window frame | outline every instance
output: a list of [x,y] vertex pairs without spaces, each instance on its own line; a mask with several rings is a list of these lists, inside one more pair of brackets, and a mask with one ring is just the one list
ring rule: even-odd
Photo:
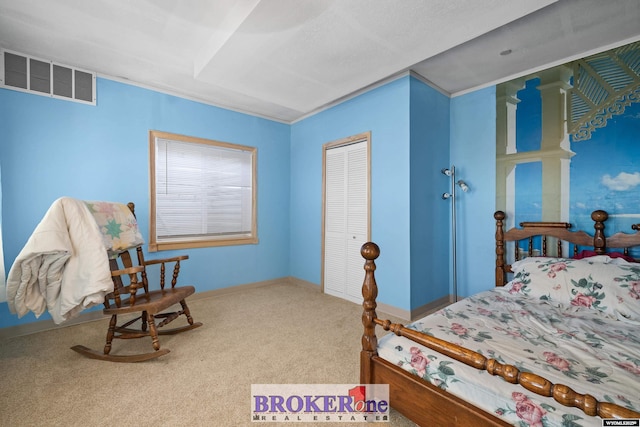
[[[241,245],[258,243],[257,226],[257,148],[243,145],[177,134],[154,130],[149,130],[150,180],[150,207],[149,240],[148,248],[150,252],[165,250]],[[250,235],[243,234],[223,236],[216,238],[191,239],[187,238],[168,241],[158,241],[156,233],[157,212],[156,199],[156,139],[161,139],[192,144],[199,144],[246,152],[250,152],[252,164],[251,191],[251,231]]]

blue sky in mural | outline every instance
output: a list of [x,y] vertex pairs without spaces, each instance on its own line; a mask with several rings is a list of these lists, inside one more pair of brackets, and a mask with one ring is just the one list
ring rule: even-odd
[[[516,115],[516,137],[517,151],[521,152],[539,150],[542,136],[541,121],[541,98],[537,87],[540,83],[539,79],[533,79],[526,82],[526,88],[520,91],[517,96],[520,102],[517,106]],[[542,212],[542,170],[541,163],[526,163],[516,166],[516,223],[524,221],[540,221]]]
[[[571,161],[570,174],[570,217],[576,228],[588,229],[593,226],[589,215],[596,209],[603,209],[611,214],[606,229],[631,232],[631,224],[640,222],[640,102],[627,106],[623,114],[615,116],[608,120],[606,127],[595,130],[589,140],[571,143],[571,149],[575,154]],[[541,132],[541,107],[540,94],[536,88],[539,84],[539,79],[527,81],[526,88],[518,93],[517,121],[516,136],[518,152],[536,150],[540,148]],[[542,170],[540,163],[519,165],[516,169],[516,221],[540,221],[542,196],[541,190]]]
[[640,103],[628,105],[623,114],[610,118],[606,127],[594,131],[588,141],[572,142],[571,147],[576,154],[572,159],[571,170],[571,215],[589,215],[593,209],[604,209],[614,217],[610,223],[627,231],[631,231],[631,224],[640,222]]

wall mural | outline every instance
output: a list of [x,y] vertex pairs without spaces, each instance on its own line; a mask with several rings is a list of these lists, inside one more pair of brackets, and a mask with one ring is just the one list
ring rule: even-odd
[[497,183],[497,208],[505,210],[512,218],[511,226],[523,221],[558,220],[573,222],[575,229],[588,229],[592,227],[590,215],[594,209],[605,209],[609,214],[608,229],[632,232],[631,225],[640,222],[640,41],[619,48],[499,85],[497,89]]

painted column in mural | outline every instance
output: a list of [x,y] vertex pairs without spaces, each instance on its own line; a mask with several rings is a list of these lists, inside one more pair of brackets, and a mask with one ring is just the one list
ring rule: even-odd
[[524,88],[524,80],[515,80],[497,86],[496,101],[496,151],[497,157],[496,186],[496,209],[504,211],[507,215],[507,228],[513,227],[515,219],[515,172],[516,162],[510,160],[510,155],[517,153],[516,142],[516,115],[517,105],[520,101],[517,97],[517,92]]
[[540,83],[538,89],[541,95],[542,109],[542,136],[540,152],[540,158],[542,162],[542,221],[569,221],[570,174],[570,159],[574,154],[570,148],[570,139],[567,130],[567,90],[571,88],[570,81],[572,73],[570,67],[560,66],[539,73]]

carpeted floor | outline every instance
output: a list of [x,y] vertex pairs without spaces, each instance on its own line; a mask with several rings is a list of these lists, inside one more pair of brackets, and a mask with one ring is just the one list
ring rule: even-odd
[[[160,337],[162,347],[171,349],[170,353],[157,359],[137,364],[120,364],[87,359],[69,349],[78,343],[101,351],[104,344],[107,319],[0,341],[0,426],[258,426],[262,423],[251,423],[251,384],[359,384],[359,359],[362,309],[359,305],[320,293],[314,289],[287,283],[281,283],[213,297],[194,299],[189,303],[194,319],[205,323],[202,327],[182,334]],[[150,339],[115,341],[112,354],[150,351]],[[393,410],[388,426],[415,426],[411,422]]]

